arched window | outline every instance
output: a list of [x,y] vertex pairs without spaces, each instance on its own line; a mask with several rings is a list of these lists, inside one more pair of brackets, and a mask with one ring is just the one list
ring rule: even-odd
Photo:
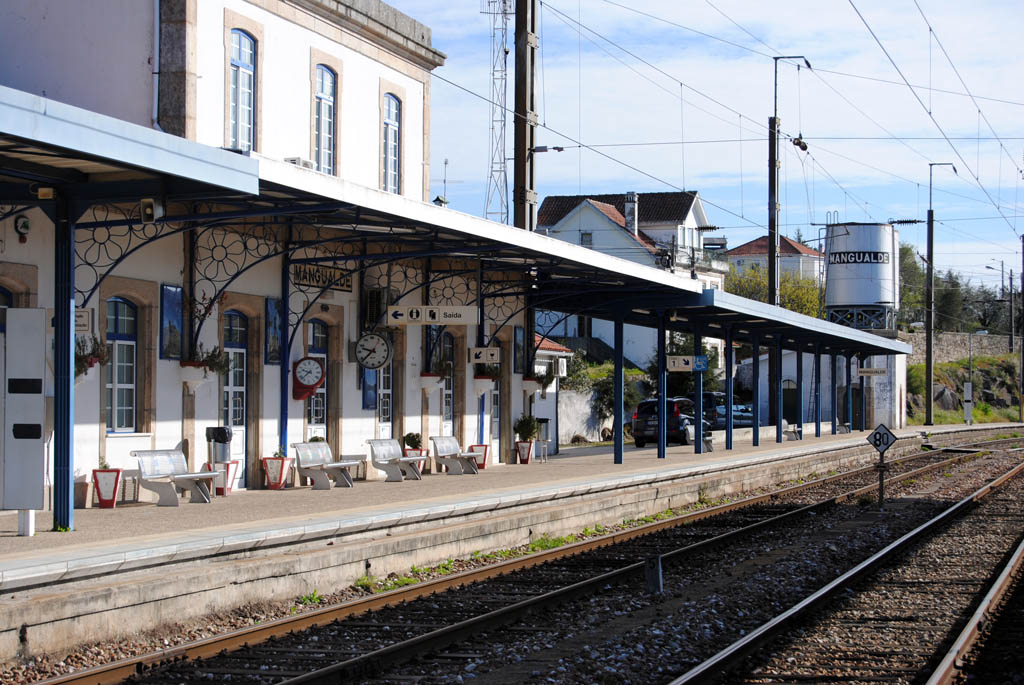
[[309,356],[319,358],[323,364],[325,371],[323,383],[319,386],[313,395],[308,398],[306,402],[307,420],[311,433],[309,437],[316,435],[326,438],[326,426],[328,414],[328,325],[320,320],[314,319],[309,322],[309,336],[307,350]]
[[255,136],[255,95],[256,73],[256,43],[252,36],[238,29],[232,29],[231,35],[230,78],[230,136],[229,147],[249,151],[254,148]]
[[106,336],[109,360],[105,370],[105,396],[107,432],[134,432],[136,428],[136,361],[138,320],[136,306],[130,302],[121,298],[115,297],[106,301]]
[[384,98],[383,143],[384,191],[395,193],[400,193],[400,176],[401,104],[400,99],[388,92]]
[[231,347],[238,348],[243,348],[247,347],[248,337],[248,321],[246,316],[236,311],[227,311],[224,316],[224,344],[225,348]]
[[315,154],[317,170],[327,174],[335,174],[335,117],[336,75],[332,70],[322,64],[316,66],[316,91],[314,100],[315,116]]

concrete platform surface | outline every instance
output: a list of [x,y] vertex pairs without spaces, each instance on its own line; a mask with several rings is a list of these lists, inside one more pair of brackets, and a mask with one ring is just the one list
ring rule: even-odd
[[[185,497],[179,507],[157,507],[154,503],[121,505],[114,509],[76,509],[74,532],[53,532],[51,512],[37,512],[37,534],[33,537],[17,537],[17,516],[11,511],[0,516],[0,592],[203,557],[348,534],[405,523],[444,518],[451,515],[494,510],[662,480],[745,467],[757,463],[797,457],[816,452],[864,445],[868,431],[793,442],[763,441],[761,446],[739,445],[734,450],[695,455],[692,447],[671,446],[665,460],[657,460],[656,449],[627,446],[622,466],[613,463],[611,447],[565,449],[546,463],[490,466],[476,475],[428,474],[420,482],[357,481],[355,487],[316,491],[306,487],[271,490],[238,491],[227,497],[216,497],[211,504],[190,504]],[[938,435],[968,430],[965,425],[930,427],[929,434]],[[988,431],[1021,429],[1021,424],[986,424],[974,428]],[[915,428],[896,432],[899,437],[919,438],[921,431]]]

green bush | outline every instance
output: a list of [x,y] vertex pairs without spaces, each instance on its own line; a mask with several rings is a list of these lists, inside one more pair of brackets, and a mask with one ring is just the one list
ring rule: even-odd
[[925,395],[925,368],[923,364],[915,364],[907,366],[907,390],[909,394],[921,395]]

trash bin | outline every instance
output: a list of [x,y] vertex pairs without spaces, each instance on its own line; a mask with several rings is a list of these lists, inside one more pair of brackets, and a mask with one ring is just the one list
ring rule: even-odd
[[230,444],[232,437],[232,432],[229,427],[220,426],[206,428],[206,437],[208,444],[208,461],[210,464],[230,461]]
[[208,445],[208,462],[204,466],[205,470],[214,471],[221,473],[215,481],[215,495],[227,495],[231,492],[239,463],[230,459],[230,443],[232,439],[232,432],[229,426],[207,427],[206,434]]

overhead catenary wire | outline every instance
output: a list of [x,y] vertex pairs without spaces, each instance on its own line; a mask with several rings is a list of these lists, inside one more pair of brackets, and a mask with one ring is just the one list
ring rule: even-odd
[[[853,0],[847,0],[868,31],[885,55],[917,101],[926,112],[928,117],[946,140],[949,146],[957,157],[974,178],[977,185],[996,208],[997,212],[1002,213],[998,205],[991,196],[989,192],[981,182],[979,176],[970,166],[959,150],[950,139],[933,114],[929,113],[926,106],[909,82],[887,49],[858,8]],[[1006,223],[1016,235],[1020,237],[1012,223],[1007,218]]]

